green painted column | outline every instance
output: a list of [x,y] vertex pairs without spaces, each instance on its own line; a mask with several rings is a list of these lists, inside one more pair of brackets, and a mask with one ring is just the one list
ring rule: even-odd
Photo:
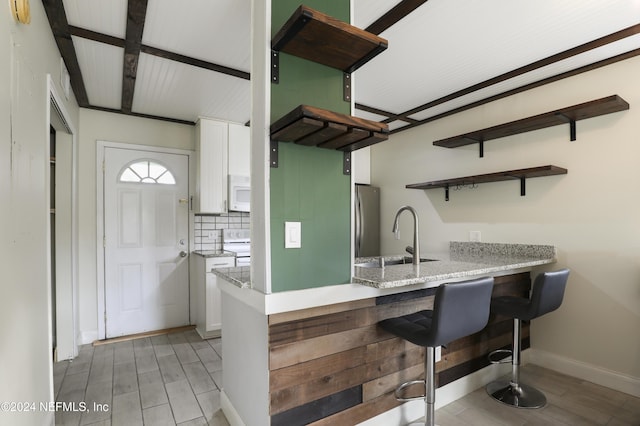
[[[272,291],[277,292],[345,283],[350,282],[350,247],[351,241],[350,194],[350,177],[342,173],[343,153],[336,151],[279,142],[279,168],[271,168],[270,181],[271,247]],[[302,104],[309,105],[350,115],[350,103],[343,101],[341,71],[280,52],[279,84],[271,84],[271,123]],[[304,5],[349,23],[350,0],[307,0]],[[272,0],[272,36],[278,31],[301,3],[293,0]],[[284,225],[286,221],[301,222],[302,232],[302,247],[298,249],[284,249]]]

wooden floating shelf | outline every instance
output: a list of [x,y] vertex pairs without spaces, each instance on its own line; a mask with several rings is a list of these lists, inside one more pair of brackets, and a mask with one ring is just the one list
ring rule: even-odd
[[350,73],[357,69],[387,48],[388,44],[387,40],[303,5],[301,5],[272,39],[272,51],[283,52]]
[[294,142],[298,144],[345,151],[349,152],[387,140],[389,135],[388,124],[381,123],[305,105],[300,105],[292,111],[272,124],[270,129],[271,141]]
[[406,185],[406,188],[413,189],[420,189],[424,190],[438,188],[445,188],[445,200],[449,201],[449,191],[450,187],[455,187],[474,186],[481,183],[497,182],[511,180],[520,180],[521,186],[521,196],[525,196],[525,182],[527,178],[534,178],[547,176],[567,174],[567,169],[551,165],[543,166],[485,174],[440,180],[414,184]]
[[607,97],[557,110],[495,126],[480,130],[433,142],[434,145],[449,148],[455,148],[476,143],[480,144],[480,156],[483,157],[483,142],[490,140],[564,124],[570,124],[571,137],[572,141],[576,139],[575,121],[585,119],[630,109],[629,105],[624,99],[617,95],[612,95]]

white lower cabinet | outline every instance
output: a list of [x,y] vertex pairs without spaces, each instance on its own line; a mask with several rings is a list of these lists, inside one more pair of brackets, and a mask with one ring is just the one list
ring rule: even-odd
[[216,268],[235,267],[235,257],[228,256],[214,257],[205,257],[198,255],[191,255],[191,276],[192,282],[190,299],[191,303],[191,313],[192,323],[196,325],[196,330],[200,336],[204,339],[220,337],[222,324],[221,317],[221,294],[217,283],[218,277],[210,271]]

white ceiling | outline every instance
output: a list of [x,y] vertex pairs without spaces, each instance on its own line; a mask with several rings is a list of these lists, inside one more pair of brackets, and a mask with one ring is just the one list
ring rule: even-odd
[[[556,54],[640,23],[640,0],[430,0],[379,35],[389,40],[389,48],[355,72],[355,103],[398,114]],[[250,72],[251,0],[196,0],[182,1],[148,0],[142,44],[242,71]],[[250,118],[250,82],[244,79],[141,52],[138,64],[132,112],[193,122],[200,115],[244,123]],[[124,48],[73,36],[73,41],[90,105],[117,110],[121,107]],[[412,119],[421,120],[515,88],[623,53],[640,48],[640,35],[634,35],[473,92],[411,115]],[[127,0],[62,0],[69,25],[125,39],[127,15]],[[364,29],[401,0],[353,0],[353,24]],[[381,121],[386,117],[355,109],[354,115]],[[395,129],[408,123],[394,120],[389,127]]]
[[[389,48],[355,73],[355,98],[356,102],[393,112],[400,113],[561,52],[640,23],[640,0],[583,0],[577,1],[539,0],[535,1],[515,0],[429,0],[397,24],[380,34],[389,41]],[[568,59],[410,116],[420,120],[496,94],[640,47],[640,35]],[[380,13],[396,4],[398,0],[355,0],[354,25],[364,28],[374,21]],[[375,115],[356,112],[360,117],[376,119]],[[403,123],[395,122],[390,124],[391,129]]]
[[[191,0],[187,1],[148,0],[142,44],[246,72],[250,72],[250,0]],[[250,119],[250,81],[148,54],[141,53],[138,64],[132,112],[194,122],[198,116],[207,116],[243,123]],[[72,36],[90,105],[114,109],[121,109],[124,48]],[[126,35],[127,11],[127,0],[63,0],[69,25],[124,39]]]

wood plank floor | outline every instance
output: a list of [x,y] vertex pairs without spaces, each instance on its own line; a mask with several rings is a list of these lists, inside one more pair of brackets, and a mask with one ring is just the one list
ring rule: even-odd
[[[81,347],[79,356],[72,362],[64,361],[54,364],[54,380],[56,400],[68,402],[86,402],[90,409],[94,402],[108,405],[109,410],[100,412],[60,412],[56,417],[56,425],[148,425],[198,425],[229,426],[220,408],[220,393],[222,374],[221,339],[202,340],[194,330],[98,346],[85,345]],[[544,408],[536,410],[518,410],[493,401],[482,388],[436,411],[436,421],[441,426],[536,426],[541,425],[576,426],[581,425],[640,426],[640,399],[530,364],[522,368],[522,381],[534,386],[546,394],[549,403]]]
[[[89,345],[82,346],[78,357],[72,361],[63,361],[54,364],[54,388],[56,401],[65,402],[86,403],[89,410],[85,412],[60,410],[56,412],[55,425],[111,425],[116,426],[155,425],[196,425],[229,426],[228,422],[220,408],[220,390],[222,383],[221,339],[202,340],[194,330],[185,331],[95,346]],[[99,404],[102,409],[93,410],[94,403]]]

